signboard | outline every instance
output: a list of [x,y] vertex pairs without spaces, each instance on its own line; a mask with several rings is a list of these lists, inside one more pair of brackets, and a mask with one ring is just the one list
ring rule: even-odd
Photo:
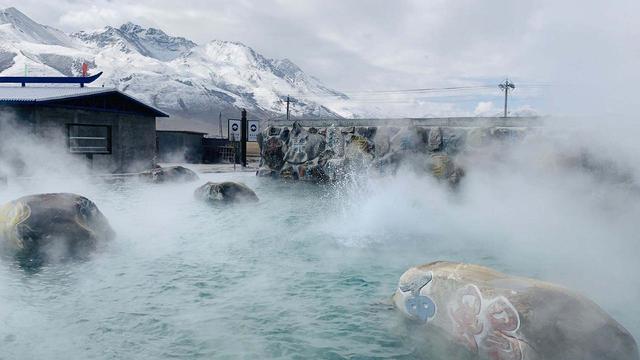
[[257,140],[257,135],[259,134],[260,130],[259,124],[259,120],[248,120],[248,141],[251,142],[256,142]]
[[228,139],[231,141],[240,141],[241,139],[241,120],[235,119],[229,119],[228,122]]

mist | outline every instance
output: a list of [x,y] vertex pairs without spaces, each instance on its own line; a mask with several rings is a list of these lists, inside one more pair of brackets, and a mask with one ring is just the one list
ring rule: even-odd
[[[3,170],[9,174],[8,186],[0,191],[0,201],[8,201],[23,195],[50,192],[74,192],[92,199],[109,220],[118,237],[86,262],[46,266],[35,276],[21,272],[6,261],[0,262],[0,295],[5,305],[0,314],[8,353],[63,358],[69,354],[55,349],[61,341],[80,355],[101,354],[105,342],[121,347],[120,355],[143,352],[150,358],[173,354],[196,354],[191,346],[179,347],[176,338],[194,339],[207,349],[215,348],[232,357],[262,352],[277,357],[271,326],[293,326],[302,336],[296,339],[275,336],[294,353],[320,357],[328,347],[356,349],[362,354],[381,352],[394,356],[415,344],[398,323],[394,312],[385,307],[401,273],[409,267],[441,259],[485,265],[510,274],[554,282],[591,298],[636,336],[640,333],[640,312],[633,306],[640,296],[637,237],[640,196],[635,144],[626,134],[616,133],[606,136],[573,117],[548,120],[544,127],[527,132],[524,138],[490,143],[458,154],[455,160],[466,172],[456,188],[423,172],[424,166],[408,161],[394,174],[354,173],[344,182],[323,185],[286,183],[245,173],[201,174],[198,182],[183,184],[146,184],[134,178],[116,181],[90,175],[81,158],[71,156],[58,140],[43,140],[13,128],[4,144],[19,161],[19,177],[12,160],[3,162]],[[243,181],[255,190],[261,200],[259,205],[215,208],[196,202],[192,192],[205,181]],[[155,344],[156,352],[132,343],[125,344],[100,329],[106,323],[140,343]],[[357,331],[336,341],[335,330],[358,322],[373,348],[364,345]],[[236,334],[247,346],[225,345],[228,329],[238,323],[245,329]],[[96,344],[83,350],[65,339],[68,334]],[[34,333],[43,340],[41,346],[25,352]],[[259,301],[246,296],[247,288],[262,292]],[[383,347],[389,337],[396,339],[398,347]],[[75,322],[76,312],[89,321]],[[53,335],[61,325],[67,330],[59,335]],[[253,305],[256,313],[245,313]]]
[[[117,179],[94,175],[83,158],[67,153],[64,133],[35,137],[11,116],[0,117],[0,174],[7,176],[7,185],[0,184],[0,204],[31,193],[72,192],[91,198],[110,221],[117,237],[87,261],[46,266],[33,275],[0,258],[0,345],[8,358],[122,357],[155,358],[268,357],[321,356],[401,357],[418,358],[397,313],[390,308],[389,299],[401,274],[409,267],[438,260],[482,264],[510,274],[553,282],[589,297],[640,339],[639,229],[640,209],[640,120],[636,113],[640,103],[633,88],[640,78],[636,68],[640,55],[637,1],[594,4],[546,1],[509,6],[505,15],[530,14],[526,19],[512,16],[508,24],[524,26],[521,32],[486,31],[470,36],[470,29],[454,19],[456,12],[428,27],[433,54],[426,63],[407,52],[386,57],[389,39],[374,31],[341,39],[341,52],[347,51],[350,67],[330,61],[320,70],[342,86],[375,70],[365,86],[416,87],[415,81],[446,83],[508,76],[551,84],[534,107],[545,115],[542,127],[526,130],[524,137],[464,150],[454,157],[466,174],[455,188],[424,173],[424,158],[406,162],[394,173],[357,172],[341,183],[324,185],[289,183],[254,177],[251,173],[200,174],[200,181],[183,184],[147,184],[135,178]],[[210,207],[195,201],[192,192],[206,181],[245,181],[262,199],[256,206]],[[452,102],[408,109],[392,106],[395,113],[468,115],[469,110]],[[482,5],[482,23],[497,23],[505,17],[496,4],[466,4],[465,19]],[[422,32],[399,40],[399,46],[415,45],[427,35]],[[333,48],[336,32],[323,32],[323,47]],[[515,91],[514,109],[532,107]],[[362,66],[364,55],[379,55],[377,62]],[[401,54],[407,55],[409,64],[401,74],[388,68],[407,65]],[[479,97],[473,104],[492,100],[499,109],[499,100]],[[366,53],[356,43],[372,45]],[[176,153],[174,160],[184,160],[184,154]],[[323,61],[307,59],[309,66]],[[451,32],[451,39],[436,36]],[[476,109],[496,109],[485,104]]]
[[58,192],[63,191],[81,191],[94,182],[90,177],[92,173],[84,157],[71,155],[65,146],[66,142],[65,134],[54,129],[43,135],[34,135],[30,126],[21,122],[11,114],[3,113],[0,117],[0,173],[7,178],[7,189],[0,189],[2,197],[0,201],[4,202],[15,199],[20,194],[48,191]]

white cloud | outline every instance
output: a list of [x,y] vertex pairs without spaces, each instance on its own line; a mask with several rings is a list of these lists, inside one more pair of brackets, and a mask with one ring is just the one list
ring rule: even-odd
[[493,115],[497,112],[492,101],[482,101],[477,104],[477,105],[473,112],[475,116],[486,116]]
[[100,8],[92,4],[90,7],[79,11],[75,10],[69,11],[63,14],[59,18],[58,23],[61,27],[66,28],[80,29],[84,30],[93,29],[96,23],[106,25],[114,25],[125,22],[126,18],[117,11],[109,8]]

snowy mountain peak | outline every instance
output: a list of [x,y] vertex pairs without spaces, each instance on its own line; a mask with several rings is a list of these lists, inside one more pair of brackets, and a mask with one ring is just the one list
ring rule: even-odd
[[127,22],[127,23],[121,25],[119,29],[121,31],[124,33],[131,34],[136,34],[144,31],[145,29],[141,26],[137,24],[135,24],[131,22]]
[[264,68],[268,67],[269,61],[261,55],[256,52],[250,47],[242,43],[238,42],[218,40],[213,40],[189,53],[187,57],[193,58],[198,57],[221,64],[230,64],[242,67],[253,66]]
[[108,26],[103,29],[92,32],[78,32],[72,36],[90,45],[96,45],[100,47],[115,47],[126,53],[136,52],[142,55],[164,61],[169,61],[177,58],[183,55],[191,49],[197,46],[195,43],[182,37],[175,37],[168,35],[161,30],[153,28],[146,28],[133,23],[129,22],[122,25],[118,28]]
[[14,7],[11,7],[0,10],[0,23],[4,24],[9,23],[17,25],[23,24],[27,24],[27,26],[34,27],[39,25],[32,20],[23,13]]
[[30,20],[26,15],[14,7],[10,7],[0,10],[0,15],[4,20],[4,17],[10,17],[28,19]]
[[[33,43],[49,45],[57,45],[66,46],[70,44],[70,40],[66,34],[56,29],[37,23],[20,11],[14,7],[11,7],[0,10],[0,24],[4,25],[2,37],[16,41],[25,41]],[[6,29],[7,25],[11,29]]]

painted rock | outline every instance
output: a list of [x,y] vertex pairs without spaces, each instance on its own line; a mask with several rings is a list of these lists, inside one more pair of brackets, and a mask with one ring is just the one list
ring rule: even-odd
[[430,129],[428,136],[427,143],[427,147],[429,151],[437,151],[441,149],[442,143],[442,132],[440,128],[438,127],[434,127]]
[[445,338],[483,359],[507,360],[560,359],[564,360],[603,359],[638,360],[639,356],[635,340],[624,328],[592,301],[559,286],[531,279],[509,276],[482,266],[445,262],[436,262],[408,269],[401,277],[393,299],[396,307],[408,317],[423,325],[417,327],[426,337],[436,334]]
[[326,148],[331,150],[337,157],[344,157],[344,138],[340,130],[334,126],[330,126],[332,127],[327,128],[325,137],[326,139]]
[[436,179],[441,180],[446,180],[450,185],[454,186],[458,185],[464,175],[464,170],[456,165],[452,158],[446,154],[438,153],[430,156],[429,160],[432,174]]
[[222,182],[218,183],[212,182],[208,182],[194,191],[195,198],[211,203],[228,203],[251,202],[258,202],[259,200],[255,192],[245,185],[241,183],[231,182]]
[[315,159],[325,150],[326,143],[324,137],[317,133],[311,133],[304,129],[299,123],[295,122],[289,136],[286,153],[284,155],[284,161],[291,164],[302,164]]
[[269,137],[264,143],[262,154],[262,159],[264,163],[268,167],[273,170],[277,170],[281,169],[284,164],[284,150],[286,150],[286,145],[280,138],[276,137]]
[[287,144],[290,132],[287,128],[281,128],[270,126],[261,133],[259,134],[258,143],[260,147],[261,155],[261,167],[265,166],[272,170],[280,170],[284,164],[284,156],[287,150]]
[[172,167],[157,168],[143,172],[139,174],[140,178],[146,181],[153,183],[178,182],[189,182],[194,181],[199,179],[198,175],[193,171],[189,169],[182,166],[170,166]]
[[101,244],[113,238],[114,233],[108,221],[93,202],[83,196],[66,193],[57,193],[55,194],[40,194],[23,197],[3,205],[0,209],[0,243],[5,254],[13,255],[25,265],[39,265],[46,262],[52,262],[77,258],[85,258]]
[[358,171],[358,169],[368,164],[375,159],[375,148],[374,143],[364,136],[350,134],[347,136],[345,146],[345,158],[348,160],[350,165],[354,167],[353,171]]

